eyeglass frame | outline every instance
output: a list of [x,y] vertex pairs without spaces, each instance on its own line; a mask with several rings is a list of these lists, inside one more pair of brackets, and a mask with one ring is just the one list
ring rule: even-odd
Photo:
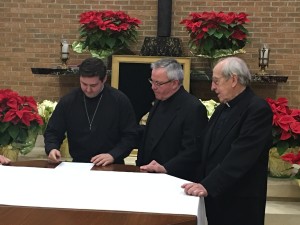
[[165,82],[162,82],[154,81],[150,78],[148,78],[149,83],[152,85],[153,84],[158,87],[159,87],[165,84],[169,83],[173,81],[173,79],[169,80]]

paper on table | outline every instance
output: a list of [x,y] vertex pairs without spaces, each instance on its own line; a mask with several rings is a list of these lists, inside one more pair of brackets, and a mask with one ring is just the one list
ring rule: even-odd
[[86,163],[70,162],[62,162],[54,169],[59,170],[57,169],[62,170],[68,170],[85,171],[90,171],[91,169],[94,165],[93,163]]

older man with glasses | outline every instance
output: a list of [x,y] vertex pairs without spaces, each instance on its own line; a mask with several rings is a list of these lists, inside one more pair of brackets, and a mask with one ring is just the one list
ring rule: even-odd
[[194,180],[196,162],[193,162],[193,155],[197,153],[196,140],[201,134],[208,121],[206,109],[202,103],[194,96],[188,93],[182,86],[184,76],[182,67],[175,59],[165,58],[151,64],[152,72],[150,82],[156,99],[152,108],[149,113],[146,126],[143,131],[143,137],[138,151],[137,164],[142,171],[152,172],[165,173],[181,178],[189,180]]
[[272,142],[272,124],[273,114],[270,107],[266,101],[255,94],[250,86],[251,78],[251,74],[245,61],[237,57],[228,57],[218,62],[213,70],[211,90],[215,92],[221,104],[216,109],[213,115],[210,119],[201,143],[200,150],[202,154],[199,158],[199,177],[197,183],[187,183],[182,186],[186,194],[205,198],[206,213],[209,225],[264,225],[267,184],[268,155]]

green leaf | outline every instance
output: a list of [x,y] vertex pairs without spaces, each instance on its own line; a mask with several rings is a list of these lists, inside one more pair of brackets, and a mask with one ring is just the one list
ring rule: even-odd
[[244,26],[240,25],[238,27],[239,31],[240,30],[246,34],[248,35],[249,32],[248,31]]
[[223,33],[218,31],[217,30],[214,34],[215,37],[219,39],[221,39],[223,37]]
[[214,45],[214,41],[212,39],[208,39],[205,43],[205,45],[203,47],[204,51],[205,49],[205,54],[211,55],[211,54],[213,50]]
[[0,133],[4,133],[8,127],[9,127],[10,123],[1,122],[0,125]]
[[284,154],[285,152],[289,147],[289,145],[287,141],[279,141],[276,146],[279,154],[280,156]]
[[106,43],[111,49],[114,48],[116,41],[116,39],[109,39],[105,41],[107,42]]
[[78,53],[82,53],[84,49],[84,45],[83,42],[79,41],[74,41],[72,45],[73,52],[74,51]]
[[216,31],[216,29],[214,28],[212,28],[207,31],[207,32],[209,35],[210,36],[214,36]]
[[20,129],[19,132],[19,134],[16,140],[19,142],[25,142],[28,136],[28,131],[24,129]]
[[224,32],[224,36],[225,36],[227,40],[229,37],[233,32],[234,31],[225,30]]
[[225,28],[227,31],[228,27],[228,24],[224,23],[219,23],[219,26]]
[[14,140],[18,137],[20,130],[19,126],[13,125],[15,126],[11,126],[8,128],[8,132],[9,134],[12,138]]
[[0,146],[5,146],[9,144],[10,144],[11,140],[11,138],[9,134],[7,133],[1,133],[0,136]]

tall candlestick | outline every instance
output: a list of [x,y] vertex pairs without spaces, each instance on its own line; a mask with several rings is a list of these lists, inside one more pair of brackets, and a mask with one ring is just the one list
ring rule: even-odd
[[269,53],[270,51],[267,44],[263,44],[260,49],[259,52],[259,65],[266,66],[268,66],[269,57]]
[[69,57],[69,45],[67,41],[68,40],[63,39],[61,43],[61,58],[64,59],[68,59]]
[[268,63],[268,61],[269,49],[262,48],[261,50],[260,48],[260,65],[267,65]]
[[259,73],[257,74],[262,75],[266,75],[267,73],[266,74],[265,70],[268,66],[269,62],[269,58],[270,50],[267,44],[262,44],[261,48],[259,50],[259,67],[261,68]]

